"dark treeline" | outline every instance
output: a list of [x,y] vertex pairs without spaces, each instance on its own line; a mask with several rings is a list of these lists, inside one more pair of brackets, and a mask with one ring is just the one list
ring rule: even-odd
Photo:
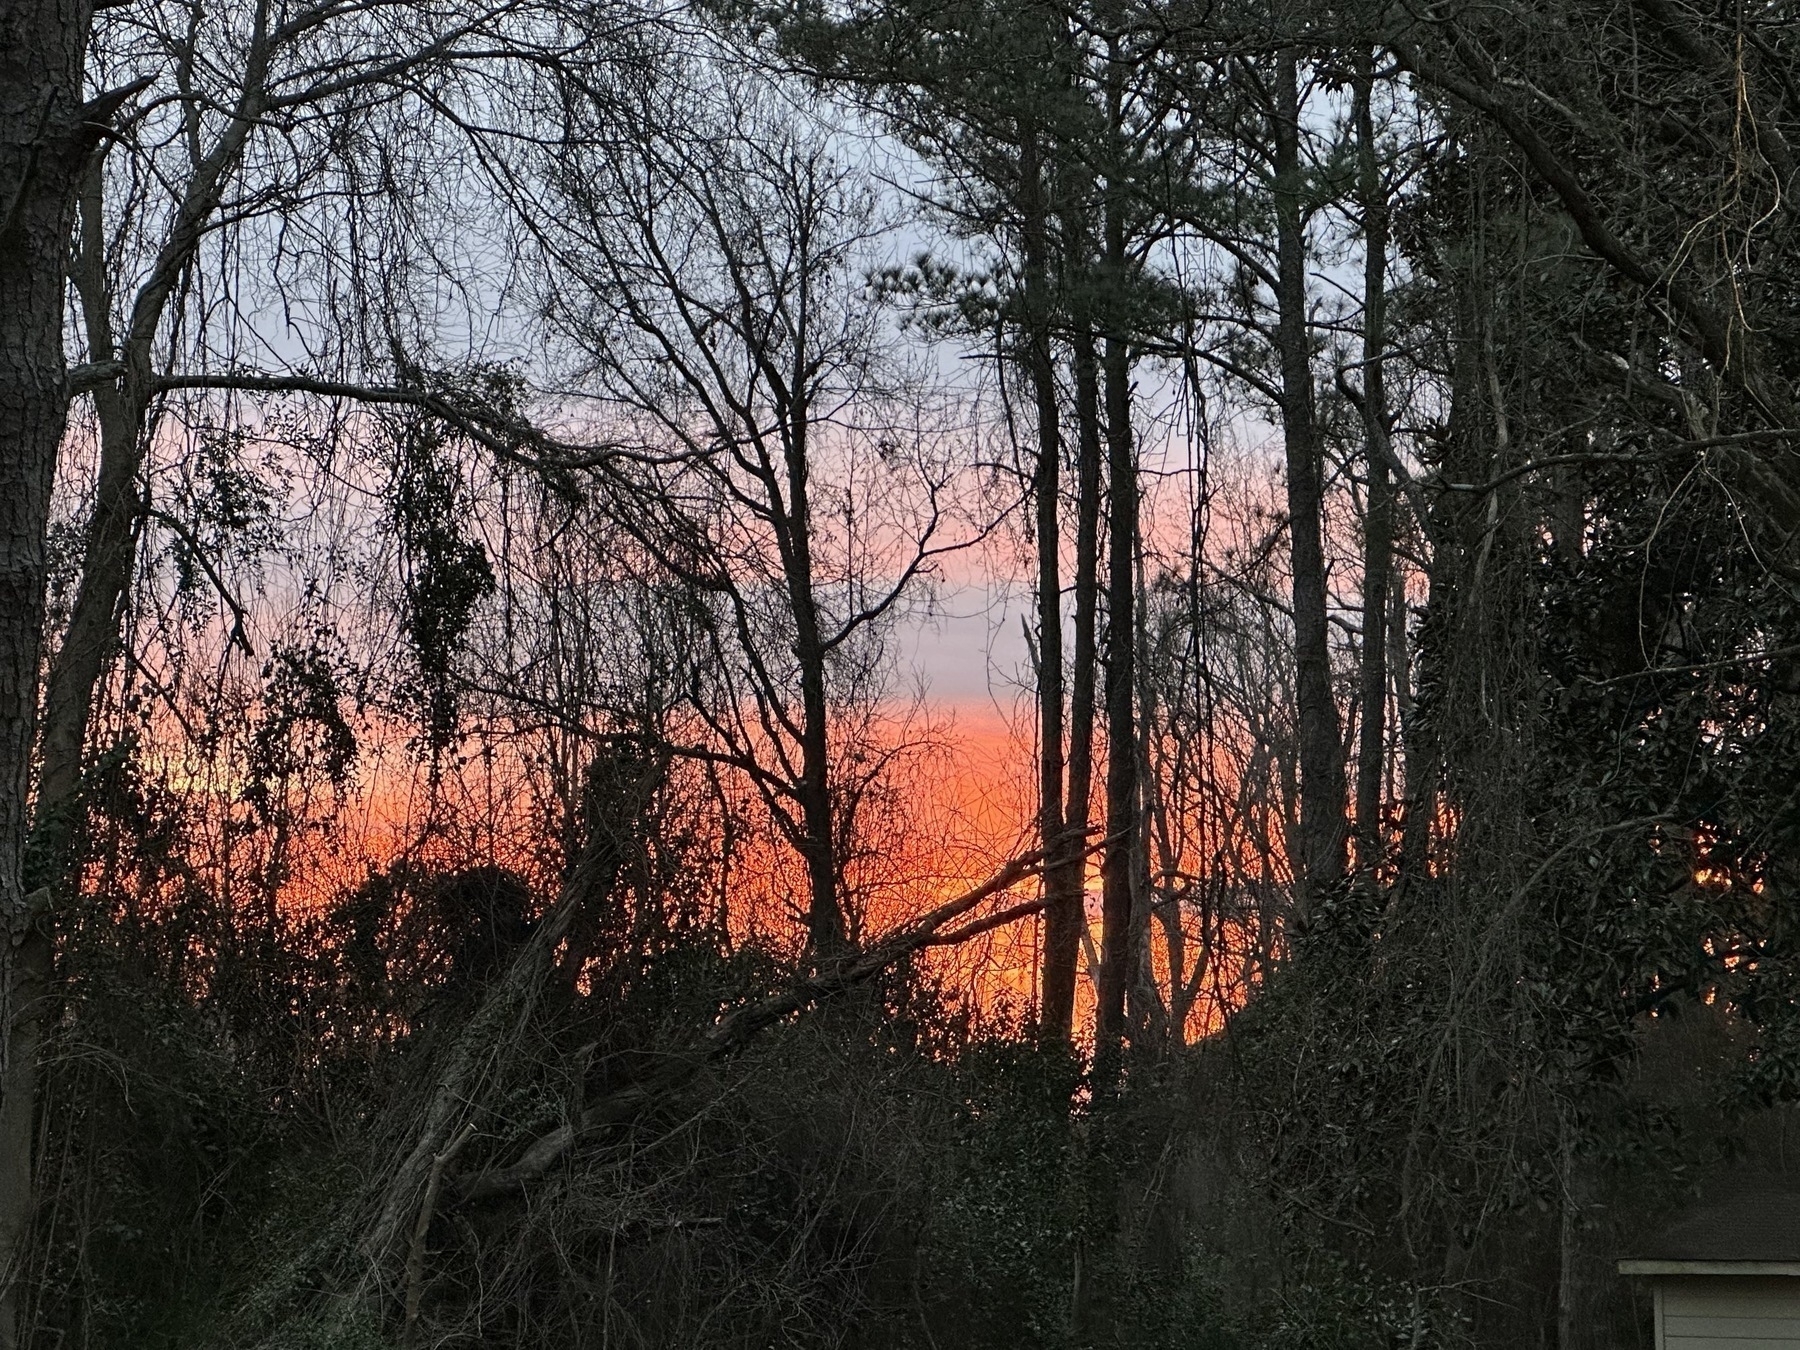
[[[1800,972],[1783,857],[1800,846],[1800,316],[1798,15],[1788,3],[889,0],[665,6],[628,0],[12,0],[0,24],[0,1350],[101,1346],[1622,1347],[1647,1344],[1648,1298],[1612,1273],[1618,1247],[1725,1166],[1781,1170],[1800,1076]],[[983,570],[1026,588],[1022,836],[971,842],[943,814],[957,730],[907,684],[906,640]]]

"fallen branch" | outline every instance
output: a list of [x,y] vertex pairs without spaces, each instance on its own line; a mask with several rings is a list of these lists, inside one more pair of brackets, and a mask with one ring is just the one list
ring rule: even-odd
[[644,1080],[606,1095],[580,1112],[574,1120],[533,1141],[512,1164],[479,1174],[461,1188],[465,1202],[479,1202],[511,1195],[554,1165],[585,1133],[630,1118],[695,1075],[706,1063],[726,1057],[769,1027],[868,980],[925,947],[964,940],[1042,910],[1042,900],[1028,901],[946,932],[946,927],[1021,881],[1042,873],[1043,853],[1035,851],[1010,861],[984,883],[941,905],[869,947],[812,976],[801,978],[784,990],[727,1013],[704,1032],[693,1054],[669,1057],[664,1067]]
[[487,991],[440,1064],[412,1146],[384,1185],[362,1245],[369,1258],[359,1289],[359,1298],[383,1283],[392,1263],[400,1259],[417,1201],[429,1183],[433,1159],[456,1131],[458,1120],[465,1117],[483,1079],[510,1050],[527,1021],[557,949],[584,900],[611,887],[609,858],[589,853],[566,884],[561,894],[502,976]]
[[1048,901],[1041,897],[974,920],[949,931],[934,934],[924,941],[923,946],[941,946],[956,945],[1024,918],[1037,914],[1047,907]]

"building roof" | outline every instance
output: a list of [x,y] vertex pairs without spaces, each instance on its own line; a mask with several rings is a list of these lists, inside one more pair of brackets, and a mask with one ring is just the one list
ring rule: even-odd
[[[1713,1190],[1707,1200],[1660,1231],[1653,1231],[1637,1242],[1619,1261],[1622,1274],[1740,1273],[1800,1273],[1800,1177],[1780,1175],[1737,1176]],[[1792,1270],[1776,1272],[1774,1266],[1787,1266]]]

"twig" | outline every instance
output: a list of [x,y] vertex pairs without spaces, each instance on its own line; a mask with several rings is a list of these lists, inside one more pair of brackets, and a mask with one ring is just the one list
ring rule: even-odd
[[1039,898],[1010,907],[946,932],[934,934],[926,939],[921,945],[926,946],[954,945],[1042,911],[1048,903],[1045,899]]
[[1707,662],[1676,666],[1655,666],[1625,675],[1599,679],[1584,679],[1583,683],[1589,687],[1599,688],[1660,675],[1693,674],[1745,665],[1760,664],[1800,654],[1800,645],[1791,645],[1760,653],[1740,655]]
[[248,636],[246,625],[246,611],[234,596],[208,558],[198,540],[183,522],[166,511],[152,507],[149,516],[163,524],[177,535],[210,581],[218,595],[231,611],[233,619],[231,638],[249,658],[254,659],[255,652]]

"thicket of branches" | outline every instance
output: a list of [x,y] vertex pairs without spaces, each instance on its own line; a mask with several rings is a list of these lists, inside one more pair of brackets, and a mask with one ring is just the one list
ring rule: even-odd
[[[1800,845],[1796,214],[1800,20],[1785,5],[1507,0],[1490,6],[857,0],[842,4],[25,0],[0,21],[0,1347],[200,1345],[1591,1347],[1638,1344],[1649,1310],[1609,1264],[1616,1245],[1723,1165],[1780,1168],[1800,1067],[1789,849]],[[962,726],[911,681],[907,646],[980,575],[1027,594],[1013,764],[970,811]]]

